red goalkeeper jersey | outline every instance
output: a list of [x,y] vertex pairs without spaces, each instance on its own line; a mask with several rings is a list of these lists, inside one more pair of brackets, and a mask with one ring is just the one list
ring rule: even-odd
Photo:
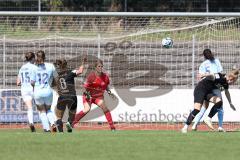
[[84,87],[85,87],[87,91],[89,91],[92,98],[102,98],[105,91],[110,82],[109,77],[106,73],[102,73],[99,77],[95,72],[91,72],[87,77],[86,82],[85,81]]

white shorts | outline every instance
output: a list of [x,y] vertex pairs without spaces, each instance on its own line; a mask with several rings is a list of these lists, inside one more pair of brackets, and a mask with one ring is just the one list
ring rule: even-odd
[[40,96],[34,97],[35,101],[35,104],[38,105],[46,105],[51,106],[53,101],[53,94],[49,95],[51,96],[43,97],[38,97]]
[[26,101],[30,101],[28,100],[32,101],[33,97],[33,91],[29,91],[25,90],[26,91],[22,90],[21,89],[21,93],[24,103]]

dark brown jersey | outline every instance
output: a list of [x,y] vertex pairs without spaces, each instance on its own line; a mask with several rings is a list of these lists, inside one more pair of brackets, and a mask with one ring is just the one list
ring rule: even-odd
[[64,70],[66,71],[62,71],[58,72],[59,76],[58,81],[58,94],[60,95],[75,96],[76,94],[75,86],[75,82],[74,78],[77,76],[75,71],[69,70]]

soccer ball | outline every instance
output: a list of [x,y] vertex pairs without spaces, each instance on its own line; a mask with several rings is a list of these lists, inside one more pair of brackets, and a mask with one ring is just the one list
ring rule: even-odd
[[173,47],[173,40],[169,37],[165,38],[163,38],[162,41],[162,46],[165,48],[169,48]]

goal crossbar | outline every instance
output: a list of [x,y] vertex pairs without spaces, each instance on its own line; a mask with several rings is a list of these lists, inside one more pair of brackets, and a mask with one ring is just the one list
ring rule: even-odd
[[136,16],[147,17],[160,17],[158,16],[167,17],[175,16],[182,17],[228,17],[240,17],[240,12],[35,12],[17,11],[0,11],[0,16],[108,16],[106,17],[112,16],[116,16],[123,17],[121,16],[130,17]]

